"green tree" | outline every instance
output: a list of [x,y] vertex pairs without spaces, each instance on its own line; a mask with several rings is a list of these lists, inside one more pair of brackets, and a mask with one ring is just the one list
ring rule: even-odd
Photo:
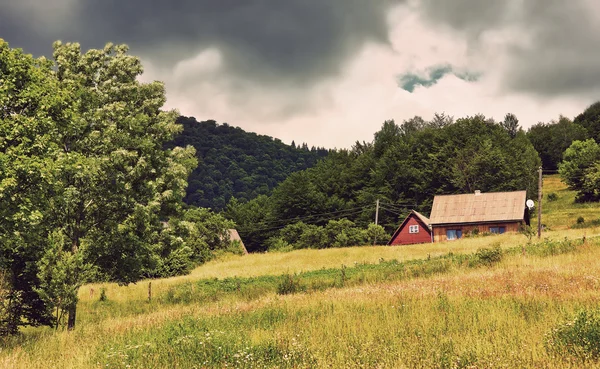
[[570,147],[565,151],[563,161],[559,166],[559,173],[564,182],[568,185],[570,189],[578,191],[576,201],[593,201],[598,199],[596,195],[598,190],[595,186],[597,175],[597,163],[600,162],[600,146],[592,138],[585,141],[574,141]]
[[600,101],[599,101],[592,104],[586,108],[584,112],[578,115],[573,121],[586,129],[588,134],[587,137],[592,138],[597,142],[600,142]]
[[[161,82],[142,83],[136,78],[144,72],[140,60],[128,54],[128,46],[107,44],[104,49],[81,52],[79,44],[62,44],[58,41],[54,46],[54,58],[56,62],[56,76],[63,90],[71,92],[70,119],[60,122],[58,140],[62,149],[56,161],[55,197],[49,207],[54,229],[61,229],[69,240],[71,253],[83,252],[85,262],[94,264],[107,279],[125,284],[138,280],[152,261],[153,244],[160,229],[160,218],[179,212],[187,184],[187,177],[196,164],[194,148],[163,150],[163,145],[182,129],[175,122],[178,115],[175,111],[164,112],[160,110],[166,101],[164,86]],[[69,309],[68,327],[72,328],[75,324],[76,302]]]
[[507,131],[511,138],[515,138],[519,129],[519,122],[516,116],[517,115],[515,115],[511,113],[507,113],[505,116],[504,120],[500,123],[503,128]]
[[589,137],[585,128],[563,116],[560,116],[559,120],[548,123],[539,123],[530,127],[526,135],[538,153],[541,158],[543,169],[556,170],[559,164],[562,160],[564,151],[576,140],[584,140]]
[[[2,57],[12,63],[3,74],[12,84],[2,84],[2,120],[0,126],[4,156],[0,156],[0,196],[16,200],[9,205],[2,201],[0,219],[7,227],[1,227],[3,246],[9,248],[7,262],[16,273],[24,269],[33,275],[19,281],[27,286],[12,285],[19,291],[22,309],[13,315],[30,320],[30,303],[35,300],[40,313],[36,323],[48,324],[48,313],[61,300],[59,308],[68,310],[68,328],[75,326],[77,300],[75,291],[86,279],[85,271],[93,268],[105,279],[125,284],[138,280],[155,262],[154,247],[161,229],[160,219],[180,211],[189,173],[196,164],[193,148],[163,150],[163,146],[182,128],[175,123],[177,113],[160,111],[165,99],[164,85],[158,82],[140,83],[137,77],[143,72],[140,60],[127,54],[127,47],[109,44],[103,49],[82,53],[78,44],[62,44],[58,41],[54,46],[54,63],[25,57],[1,43]],[[58,247],[60,258],[54,258],[46,251]],[[67,284],[61,293],[55,286]],[[22,65],[16,69],[20,75],[15,75],[14,63]],[[28,85],[22,81],[37,82]]]
[[5,41],[0,38],[0,270],[4,275],[5,288],[4,313],[0,322],[0,333],[5,334],[15,333],[20,325],[52,325],[52,317],[44,302],[35,290],[39,285],[37,262],[43,255],[47,239],[44,228],[40,226],[44,219],[43,212],[47,207],[52,195],[53,158],[59,149],[56,140],[58,122],[68,118],[64,110],[66,98],[52,74],[52,63],[44,58],[36,59],[18,49],[11,49]]

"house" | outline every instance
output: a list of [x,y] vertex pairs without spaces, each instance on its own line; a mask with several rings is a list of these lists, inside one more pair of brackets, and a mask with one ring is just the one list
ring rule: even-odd
[[429,219],[418,212],[413,210],[405,219],[394,233],[387,245],[403,245],[425,243],[429,243],[433,242]]
[[472,194],[442,195],[434,197],[429,223],[432,229],[434,242],[459,239],[469,232],[485,232],[494,233],[517,232],[522,224],[529,224],[529,211],[526,205],[526,191],[502,192],[483,193],[479,190]]

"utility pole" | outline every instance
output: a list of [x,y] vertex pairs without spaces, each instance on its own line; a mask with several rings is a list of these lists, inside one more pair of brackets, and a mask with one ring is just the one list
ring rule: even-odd
[[[376,202],[376,208],[375,221],[375,225],[378,225],[378,221],[379,203],[379,199],[377,199]],[[377,241],[377,237],[375,234],[373,245],[375,246]]]
[[539,167],[538,189],[538,239],[541,238],[542,222],[542,166]]

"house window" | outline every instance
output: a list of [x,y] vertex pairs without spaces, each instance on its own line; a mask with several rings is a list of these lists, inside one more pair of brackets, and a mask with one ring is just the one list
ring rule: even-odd
[[453,229],[455,230],[447,230],[446,232],[447,240],[453,240],[462,238],[462,230],[458,229]]
[[496,234],[500,234],[505,233],[505,227],[490,227],[490,233]]
[[419,226],[417,225],[410,225],[409,228],[409,233],[413,234],[414,233],[419,233]]

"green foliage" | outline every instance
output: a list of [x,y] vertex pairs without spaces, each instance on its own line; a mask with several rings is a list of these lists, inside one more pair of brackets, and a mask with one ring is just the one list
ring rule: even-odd
[[519,130],[519,122],[517,118],[514,114],[510,113],[507,113],[504,119],[500,124],[507,132],[511,138],[515,138]]
[[492,248],[482,248],[478,250],[475,254],[476,262],[483,265],[488,266],[492,266],[500,262],[503,258],[503,252],[499,246],[496,246]]
[[552,331],[547,334],[545,345],[546,349],[552,354],[564,359],[573,358],[583,361],[593,360],[594,361],[600,359],[600,310],[582,310],[576,314],[574,318],[557,325]]
[[[141,332],[125,335],[116,342],[101,348],[92,361],[107,367],[170,367],[177,363],[198,363],[199,368],[316,368],[321,366],[311,349],[298,340],[281,339],[272,334],[258,343],[247,327],[256,327],[261,330],[272,331],[287,318],[288,313],[282,308],[268,308],[262,311],[216,319],[191,317],[181,319]],[[164,353],[157,357],[156,352]]]
[[102,287],[100,291],[99,300],[100,302],[104,302],[108,301],[108,298],[106,292],[106,288]]
[[[514,137],[501,125],[479,115],[456,120],[438,116],[437,121],[427,122],[417,116],[399,126],[393,121],[386,121],[371,143],[356,143],[352,149],[334,151],[310,169],[292,174],[275,189],[272,195],[244,203],[235,201],[228,208],[226,214],[239,225],[241,235],[251,250],[264,249],[266,239],[279,236],[277,230],[284,225],[301,221],[319,226],[326,226],[329,220],[345,218],[364,230],[373,220],[375,200],[391,205],[380,212],[379,222],[387,233],[391,233],[412,208],[427,214],[431,208],[433,197],[437,194],[463,193],[478,190],[486,192],[520,190],[526,189],[529,197],[537,195],[537,180],[536,171],[541,163],[537,153],[521,129],[514,132]],[[327,245],[344,245],[365,237],[342,230],[335,234],[340,237]],[[313,240],[299,247],[323,247],[324,239],[314,227],[311,231]],[[287,243],[297,246],[297,240],[282,236]]]
[[372,242],[376,237],[380,241],[387,241],[390,237],[380,225],[371,224],[365,229],[356,226],[355,223],[345,218],[338,220],[329,220],[325,227],[312,224],[308,225],[302,222],[294,223],[286,226],[265,242],[270,251],[291,251],[292,249],[341,247],[365,245]]
[[89,280],[92,274],[92,265],[84,261],[83,253],[79,252],[71,252],[65,245],[67,241],[63,231],[55,231],[50,234],[49,245],[43,256],[38,262],[39,271],[38,276],[40,283],[39,287],[35,289],[45,304],[47,309],[51,311],[55,311],[54,318],[54,325],[57,329],[64,321],[63,319],[67,310],[78,303],[78,298],[77,294],[80,286]]
[[520,233],[527,237],[529,243],[532,239],[535,236],[537,231],[532,227],[529,225],[523,225],[525,224],[521,225],[519,229],[519,233]]
[[585,222],[585,219],[581,216],[579,217],[578,217],[576,221],[578,223],[576,224],[581,224]]
[[578,124],[563,116],[560,116],[559,120],[548,123],[538,123],[529,128],[527,132],[527,137],[539,154],[541,159],[543,168],[549,170],[556,170],[563,159],[563,152],[575,141],[580,140],[584,140],[589,137],[585,128]]
[[575,118],[574,122],[580,125],[587,130],[587,137],[595,140],[600,143],[600,101],[594,103],[585,109],[583,113],[579,115]]
[[580,224],[578,220],[575,224],[571,225],[571,228],[576,229],[589,228],[596,227],[600,226],[600,218],[596,219],[594,219],[590,221],[586,221],[585,219]]
[[169,221],[165,223],[159,237],[156,268],[149,269],[146,276],[154,278],[187,274],[193,267],[212,259],[215,251],[224,250],[229,250],[233,247],[230,240],[229,229],[234,229],[234,223],[226,219],[221,215],[214,213],[208,209],[198,208],[190,208],[185,210],[178,216],[171,217]]
[[295,276],[290,274],[285,274],[277,286],[277,294],[281,295],[292,294],[302,291],[303,287]]
[[551,202],[558,200],[558,195],[554,192],[552,192],[547,195],[547,198],[550,203]]
[[578,192],[576,200],[580,202],[589,201],[594,201],[600,198],[600,146],[592,138],[585,141],[574,141],[572,145],[565,151],[563,161],[559,166],[559,173],[562,179],[569,187],[569,188]]
[[52,73],[52,62],[42,58],[36,59],[18,49],[11,49],[5,41],[0,38],[0,228],[0,267],[6,284],[3,288],[5,298],[2,303],[4,311],[0,328],[2,334],[15,333],[20,325],[52,325],[52,318],[42,299],[34,290],[39,286],[37,262],[42,256],[47,242],[47,232],[40,226],[52,195],[54,167],[53,160],[59,148],[56,140],[58,124],[70,115],[63,110],[68,100]]
[[232,127],[226,123],[218,124],[213,120],[198,122],[193,117],[179,117],[177,122],[183,125],[183,129],[166,147],[192,145],[196,150],[196,154],[199,164],[189,177],[189,184],[184,201],[188,204],[212,209],[216,211],[222,210],[232,198],[245,202],[262,195],[270,194],[275,186],[284,180],[292,173],[312,167],[317,161],[328,154],[328,150],[313,147],[309,150],[306,144],[297,147],[287,145],[277,139],[267,136],[246,132],[238,127]]
[[369,242],[372,240],[377,241],[376,244],[384,244],[389,240],[390,236],[381,225],[377,225],[373,223],[370,223],[365,231],[365,235],[364,240],[365,242]]
[[140,60],[128,54],[128,46],[107,44],[103,49],[82,53],[79,44],[54,43],[53,60],[35,59],[9,47],[0,39],[0,167],[0,225],[1,269],[11,271],[10,301],[17,301],[11,311],[11,330],[20,325],[54,324],[56,319],[50,313],[55,309],[60,312],[69,306],[69,328],[75,324],[76,290],[87,279],[85,271],[95,267],[99,278],[126,284],[140,279],[156,262],[155,245],[161,226],[160,220],[180,211],[189,173],[196,164],[193,147],[163,150],[163,145],[182,129],[175,122],[178,113],[161,111],[166,100],[164,86],[161,82],[141,83],[137,77],[143,72]]

